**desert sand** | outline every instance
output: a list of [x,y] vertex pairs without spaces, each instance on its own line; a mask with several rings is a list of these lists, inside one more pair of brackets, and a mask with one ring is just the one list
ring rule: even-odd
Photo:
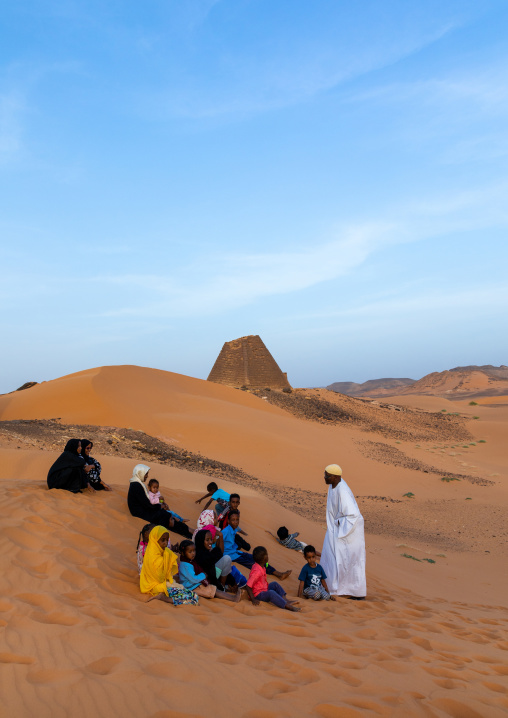
[[[2,524],[0,626],[1,689],[5,715],[175,718],[234,714],[242,718],[294,717],[355,718],[362,716],[494,718],[508,713],[507,526],[507,406],[477,405],[427,396],[392,397],[408,413],[366,402],[357,405],[366,422],[323,423],[296,416],[258,396],[179,375],[136,367],[106,367],[83,372],[0,397],[0,478]],[[194,503],[210,479],[197,458],[187,470],[122,439],[121,429],[143,432],[175,447],[238,468],[229,478],[222,471],[219,485],[241,493],[241,523],[252,545],[265,544],[275,567],[294,570],[284,587],[294,597],[303,557],[280,546],[266,533],[284,524],[320,549],[324,535],[324,465],[339,462],[366,519],[368,599],[364,602],[304,603],[302,613],[293,614],[265,605],[201,600],[199,607],[147,603],[139,591],[135,559],[136,538],[143,522],[130,516],[125,500],[133,465],[142,459],[161,482],[161,491],[177,511],[196,520],[199,510]],[[69,425],[106,427],[93,450],[115,492],[77,495],[46,489],[46,472],[64,445]],[[16,428],[16,421],[55,419],[54,440],[36,438],[29,423]],[[304,398],[342,402],[322,390],[299,393]],[[450,420],[436,417],[445,408]]]

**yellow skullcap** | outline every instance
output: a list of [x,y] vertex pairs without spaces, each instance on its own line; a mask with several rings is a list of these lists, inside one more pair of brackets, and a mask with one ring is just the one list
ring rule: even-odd
[[342,476],[342,470],[340,466],[336,464],[331,464],[327,466],[326,465],[325,472],[331,475]]

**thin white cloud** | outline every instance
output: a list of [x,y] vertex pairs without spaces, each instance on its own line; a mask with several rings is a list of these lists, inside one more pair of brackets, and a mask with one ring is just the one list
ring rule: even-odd
[[[204,82],[191,73],[186,75],[185,66],[180,74],[184,81],[180,86],[172,84],[162,89],[143,93],[141,105],[157,120],[178,117],[190,119],[207,119],[236,117],[257,114],[299,104],[352,80],[400,61],[435,43],[460,26],[461,20],[435,20],[430,28],[421,29],[417,27],[401,35],[398,20],[385,27],[386,37],[380,34],[373,38],[356,29],[350,34],[338,23],[337,32],[330,37],[327,27],[319,38],[310,36],[307,42],[293,41],[284,37],[285,28],[281,27],[266,52],[258,45],[255,55],[249,55],[249,50],[236,51],[229,49],[216,57],[210,57],[209,64],[210,73]],[[214,74],[220,79],[213,81]]]
[[[107,312],[106,316],[128,317],[178,317],[211,315],[227,311],[232,307],[246,306],[266,297],[298,292],[327,281],[350,274],[373,254],[393,245],[430,239],[453,232],[495,227],[508,227],[508,209],[504,200],[508,191],[508,187],[504,184],[434,200],[413,202],[393,212],[391,218],[380,218],[376,221],[336,228],[333,238],[319,243],[309,242],[309,247],[273,253],[224,255],[213,257],[203,257],[192,265],[169,274],[106,276],[96,277],[95,282],[115,288],[119,297],[127,286],[136,296],[136,302]],[[150,299],[145,300],[147,287]]]

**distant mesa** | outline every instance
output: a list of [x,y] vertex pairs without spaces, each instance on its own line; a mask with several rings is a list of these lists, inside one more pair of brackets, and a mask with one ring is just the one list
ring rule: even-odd
[[343,394],[355,397],[362,397],[364,396],[373,397],[391,396],[398,393],[403,389],[415,383],[416,380],[407,378],[384,378],[375,380],[369,380],[363,383],[345,382],[336,382],[326,387],[328,389]]
[[255,389],[265,388],[285,390],[291,389],[286,373],[282,372],[278,365],[258,335],[250,335],[226,342],[223,346],[208,377],[209,381],[233,387]]
[[430,373],[409,387],[397,393],[404,394],[421,394],[438,396],[450,398],[468,398],[504,395],[508,393],[508,367],[504,365],[498,367],[491,365],[476,366],[471,364],[470,366],[456,367],[450,370]]
[[414,394],[436,396],[447,398],[469,398],[508,395],[508,366],[502,365],[498,367],[491,365],[476,366],[470,365],[439,372],[433,372],[416,381],[411,379],[383,379],[366,381],[362,384],[351,382],[336,382],[325,388],[350,396],[376,398],[385,396],[410,395]]

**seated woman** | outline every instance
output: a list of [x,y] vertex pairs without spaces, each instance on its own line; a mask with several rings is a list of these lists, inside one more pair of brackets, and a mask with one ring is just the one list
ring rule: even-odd
[[162,526],[190,539],[192,535],[186,524],[173,518],[169,512],[163,509],[161,505],[155,505],[151,503],[148,494],[147,481],[150,469],[147,465],[139,464],[134,467],[133,474],[131,479],[127,498],[129,511],[134,516],[142,519],[147,522]]
[[173,578],[178,571],[177,557],[170,549],[169,533],[164,526],[156,526],[150,531],[148,543],[144,557],[140,577],[140,588],[141,592],[150,596],[148,600],[159,599],[176,605],[187,604],[197,605],[199,600],[196,594],[175,582]]
[[81,453],[85,462],[85,465],[89,465],[91,468],[88,474],[88,479],[91,487],[97,491],[101,490],[112,491],[111,487],[101,480],[101,464],[95,459],[90,454],[94,443],[86,439],[81,439],[81,444],[82,448]]
[[81,454],[81,441],[78,439],[70,439],[67,443],[63,452],[57,459],[51,467],[48,473],[47,482],[49,489],[61,489],[70,491],[74,493],[78,493],[85,489],[91,490],[89,487],[87,475],[90,471],[92,467],[86,465]]

